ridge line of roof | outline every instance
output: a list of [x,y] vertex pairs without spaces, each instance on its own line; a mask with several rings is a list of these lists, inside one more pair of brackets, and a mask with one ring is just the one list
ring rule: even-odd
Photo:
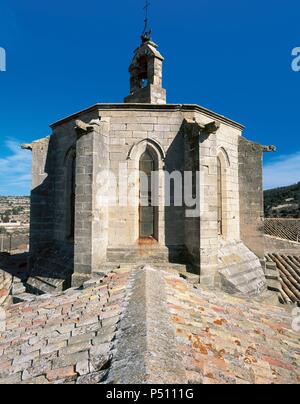
[[100,110],[107,110],[111,109],[122,110],[141,110],[145,109],[150,110],[155,110],[192,111],[196,111],[201,112],[213,118],[217,119],[221,122],[227,124],[236,128],[243,131],[245,128],[245,126],[235,121],[217,113],[208,109],[197,104],[166,104],[160,105],[154,104],[120,103],[97,103],[90,107],[68,116],[50,125],[51,128],[53,128],[69,121],[85,113],[91,112],[97,109]]
[[[133,383],[137,384],[146,382],[155,384],[186,383],[186,374],[181,355],[177,351],[176,339],[174,329],[170,321],[170,315],[167,304],[167,291],[163,273],[147,265],[140,269],[136,269],[131,275],[131,290],[127,291],[128,301],[119,326],[122,332],[115,340],[116,353],[109,370],[107,379],[108,383],[128,384]],[[124,359],[125,352],[129,359],[122,367],[118,366]],[[154,366],[157,370],[154,374],[152,370]]]

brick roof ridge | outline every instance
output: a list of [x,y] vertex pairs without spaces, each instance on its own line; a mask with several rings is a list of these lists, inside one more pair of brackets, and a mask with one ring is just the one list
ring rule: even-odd
[[166,301],[167,297],[166,287],[164,279],[164,271],[156,269],[146,265],[133,272],[131,278],[131,291],[125,312],[120,323],[118,337],[116,344],[116,353],[108,377],[108,382],[112,383],[123,384],[157,383],[161,384],[180,383],[186,383],[185,369],[182,364],[182,359],[176,348],[175,334],[171,323]]

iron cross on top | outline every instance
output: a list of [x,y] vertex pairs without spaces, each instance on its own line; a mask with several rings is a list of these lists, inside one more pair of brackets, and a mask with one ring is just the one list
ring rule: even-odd
[[146,20],[148,16],[148,11],[150,6],[150,2],[147,0],[146,0],[144,9],[146,13]]
[[145,21],[144,19],[145,24],[143,34],[144,39],[150,39],[151,34],[151,30],[149,28],[149,17],[148,19],[149,12],[150,2],[147,0],[145,2],[144,11],[145,9]]

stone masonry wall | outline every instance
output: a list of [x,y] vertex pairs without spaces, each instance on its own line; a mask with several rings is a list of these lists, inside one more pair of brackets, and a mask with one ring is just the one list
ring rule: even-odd
[[[84,172],[88,176],[92,174],[92,165],[85,159],[80,166],[78,162],[80,154],[76,149],[82,144],[78,139],[75,127],[75,119],[63,123],[60,125],[53,127],[52,143],[51,147],[53,163],[54,167],[52,173],[51,178],[54,184],[53,188],[54,200],[54,228],[53,237],[54,241],[60,244],[64,244],[73,243],[73,240],[69,240],[69,228],[70,200],[70,190],[67,185],[70,174],[70,166],[69,161],[72,153],[77,153],[76,176],[79,176],[79,183]],[[98,118],[97,112],[82,114],[81,118],[84,122],[88,122],[92,119]],[[91,155],[93,148],[91,143],[90,147],[83,150],[84,158],[87,154]],[[78,196],[86,191],[78,182]]]
[[[188,146],[184,139],[182,128],[184,118],[195,118],[205,125],[213,120],[209,117],[195,112],[185,113],[178,111],[149,111],[145,110],[133,111],[98,111],[102,117],[110,116],[110,168],[118,175],[120,165],[130,170],[137,168],[136,162],[128,158],[131,149],[140,142],[146,139],[156,141],[162,148],[166,156],[164,163],[165,170],[171,173],[175,170],[182,172],[189,169],[189,163],[184,156],[184,152]],[[197,168],[206,171],[205,192],[207,199],[204,206],[204,213],[201,219],[201,238],[204,255],[208,260],[207,264],[217,263],[217,250],[218,246],[216,209],[217,165],[217,143],[228,149],[228,153],[232,158],[232,165],[229,174],[227,223],[228,221],[228,230],[233,237],[239,238],[239,212],[237,154],[237,141],[241,132],[226,125],[222,125],[217,134],[212,134],[206,139],[202,139],[199,146],[200,154],[200,164]],[[138,241],[138,206],[114,209],[116,207],[109,208],[109,246],[113,247],[134,244]],[[179,246],[186,244],[186,236],[185,229],[190,226],[186,223],[185,208],[171,206],[160,213],[159,228],[159,240],[169,246]],[[199,165],[199,151],[197,159]],[[133,188],[138,184],[132,184]]]
[[[171,173],[175,170],[182,171],[184,167],[184,139],[180,131],[183,120],[182,112],[149,111],[145,110],[99,111],[100,116],[110,118],[109,148],[109,165],[112,172],[119,178],[119,168],[122,172],[127,169],[129,174],[139,169],[139,161],[140,155],[130,158],[130,151],[142,141],[149,140],[157,142],[167,156],[163,162],[160,155],[158,164],[167,171]],[[115,248],[121,246],[134,245],[138,243],[139,234],[138,177],[134,177],[130,184],[129,192],[136,197],[136,206],[110,206],[109,211],[109,224],[108,228],[109,236],[109,246]],[[164,209],[163,196],[164,188],[162,184],[159,191],[159,198],[162,203],[158,213],[159,217],[158,236],[160,244],[171,246],[184,244],[184,208],[171,206]],[[114,191],[111,187],[109,195]]]
[[108,166],[108,132],[109,126],[108,122],[102,122],[98,129],[80,137],[77,141],[76,152],[76,194],[75,235],[75,272],[87,274],[100,269],[100,264],[106,261],[107,235],[107,206],[102,208],[97,199],[98,195],[98,187],[101,187],[101,182],[105,180],[101,174],[101,170],[107,170]]
[[101,122],[94,134],[93,143],[94,160],[93,165],[93,183],[92,194],[93,212],[92,235],[91,245],[92,245],[92,270],[98,270],[102,262],[105,262],[108,244],[108,205],[101,203],[102,194],[101,190],[102,188],[107,189],[107,185],[108,179],[107,172],[109,168],[109,139],[110,119],[101,117]]
[[239,143],[239,183],[240,191],[241,239],[247,246],[251,250],[260,258],[264,259],[264,238],[263,219],[264,215],[263,210],[263,196],[262,173],[262,149],[260,145],[249,141],[243,138],[240,138]]
[[[183,126],[185,119],[191,119],[205,125],[219,119],[208,111],[199,112],[194,106],[137,106],[124,104],[98,106],[53,125],[53,136],[33,143],[33,171],[32,246],[52,243],[60,245],[73,244],[73,240],[68,239],[68,229],[70,214],[70,191],[67,187],[68,179],[68,156],[76,151],[75,262],[75,272],[84,274],[101,270],[101,264],[106,261],[107,248],[117,250],[121,247],[139,247],[139,178],[137,174],[140,158],[147,145],[151,146],[157,156],[157,168],[168,173],[178,172],[182,174],[184,170],[199,170],[203,173],[202,208],[201,220],[187,220],[184,206],[176,207],[171,197],[171,206],[165,208],[165,195],[166,183],[160,180],[158,188],[159,206],[157,210],[158,219],[157,232],[158,246],[166,249],[182,251],[187,247],[194,263],[201,264],[202,278],[212,282],[218,263],[217,186],[217,154],[221,147],[229,156],[230,166],[227,170],[225,222],[228,233],[232,238],[239,238],[239,206],[237,168],[237,141],[241,128],[219,117],[221,125],[216,134],[200,135],[199,144],[195,145],[195,153],[192,157],[193,162],[189,161],[189,154],[193,154],[184,133]],[[98,199],[104,194],[111,197],[113,190],[113,182],[104,175],[103,170],[111,169],[117,178],[122,173],[134,174],[129,181],[129,194],[135,198],[135,205],[120,206],[118,198],[116,205],[102,206]],[[75,129],[77,119],[93,127],[84,134]]]
[[[200,217],[185,217],[185,243],[187,250],[189,261],[193,264],[194,272],[199,274],[200,270],[199,265],[200,267]],[[194,136],[189,129],[185,134],[185,170],[194,172],[199,170],[200,163],[199,146],[199,140],[198,136]],[[196,181],[193,185],[193,191],[196,191],[197,184]],[[200,187],[200,180],[198,185]],[[195,192],[193,196],[195,196]]]
[[223,125],[217,133],[217,155],[220,159],[223,166],[222,169],[222,188],[223,204],[222,208],[223,212],[223,238],[228,241],[233,240],[240,240],[240,211],[239,180],[238,147],[241,136],[241,131],[227,126]]
[[202,197],[202,208],[200,220],[200,267],[201,283],[213,287],[215,275],[217,268],[218,242],[217,209],[217,171],[216,144],[217,134],[210,134],[208,138],[206,135],[200,137],[200,170],[203,174],[201,188],[201,192],[204,192],[204,197]]
[[300,256],[300,243],[293,242],[288,240],[285,240],[270,236],[266,235],[264,236],[265,248],[265,252],[268,253],[286,254],[291,255],[296,255]]
[[54,184],[52,180],[53,158],[52,149],[52,139],[48,137],[32,143],[32,188],[31,197],[30,230],[30,250],[32,254],[49,245],[53,239],[53,233],[54,217],[53,206]]
[[65,125],[55,130],[52,137],[53,141],[53,157],[55,168],[53,173],[54,191],[54,230],[53,237],[55,241],[61,244],[66,243],[69,232],[67,227],[70,204],[68,200],[70,191],[67,186],[70,166],[69,158],[71,158],[70,154],[72,149],[76,148],[76,135],[74,127],[75,125],[73,121],[67,125]]
[[[212,133],[208,136],[204,134],[201,135],[199,141],[199,170],[202,174],[200,188],[204,194],[201,198],[202,207],[200,221],[200,263],[201,283],[210,286],[214,286],[216,279],[216,274],[218,266],[218,259],[219,241],[217,215],[217,157],[221,151],[228,158],[224,163],[225,171],[223,181],[227,185],[223,190],[223,223],[225,231],[223,237],[226,239],[240,240],[239,215],[239,202],[238,169],[237,159],[238,153],[238,140],[241,135],[241,129],[233,127],[229,125],[221,123],[219,128],[216,133]],[[189,115],[188,117],[196,120],[201,124],[205,125],[211,122],[210,118],[197,112],[194,116]]]

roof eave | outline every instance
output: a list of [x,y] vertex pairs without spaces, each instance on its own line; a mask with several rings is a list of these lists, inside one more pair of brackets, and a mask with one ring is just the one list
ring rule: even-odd
[[205,114],[206,115],[223,123],[233,127],[241,131],[245,130],[245,126],[237,122],[203,107],[197,104],[167,104],[159,105],[155,104],[125,103],[98,103],[88,108],[83,110],[82,110],[50,125],[52,129],[65,123],[71,120],[73,120],[84,114],[86,114],[98,110],[108,110],[112,109],[116,110],[141,110],[145,109],[150,110],[156,110],[183,111],[190,112],[197,111]]

